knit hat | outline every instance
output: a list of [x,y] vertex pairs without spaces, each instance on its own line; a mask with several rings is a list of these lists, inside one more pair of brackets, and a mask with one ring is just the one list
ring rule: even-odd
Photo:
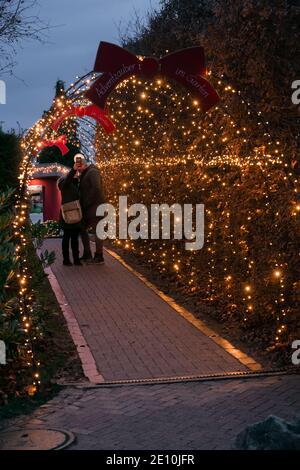
[[87,161],[84,155],[80,153],[77,153],[74,157],[74,163],[76,163],[76,160],[80,158],[81,159],[81,163],[86,165],[87,163]]

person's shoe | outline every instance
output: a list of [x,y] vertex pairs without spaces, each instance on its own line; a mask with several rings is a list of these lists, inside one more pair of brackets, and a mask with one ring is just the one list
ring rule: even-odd
[[85,261],[83,262],[89,261],[93,259],[91,254],[86,254],[84,253],[82,257],[81,256],[80,261]]
[[73,264],[68,260],[64,260],[63,263],[64,266],[72,266]]
[[83,265],[80,260],[76,260],[75,262],[74,260],[74,265],[77,266],[83,266]]
[[101,265],[104,264],[104,260],[103,255],[97,254],[95,254],[94,258],[90,259],[92,260],[87,261],[87,264],[97,265]]

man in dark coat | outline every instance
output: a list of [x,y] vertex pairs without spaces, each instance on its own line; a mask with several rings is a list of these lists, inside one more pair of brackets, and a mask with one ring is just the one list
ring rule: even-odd
[[[103,251],[103,241],[96,236],[96,226],[100,219],[96,214],[97,207],[101,204],[105,202],[104,191],[101,174],[98,168],[93,164],[88,164],[82,154],[77,154],[74,158],[76,167],[80,173],[80,200],[83,216],[83,227],[81,232],[81,236],[84,249],[83,257],[81,259],[90,264],[104,264]],[[96,248],[94,258],[92,256],[88,231],[89,227],[95,235],[95,240]]]
[[[63,230],[62,246],[63,260],[63,264],[66,266],[73,266],[70,260],[69,251],[70,240],[71,242],[71,246],[74,264],[75,265],[80,266],[82,265],[79,258],[79,235],[82,227],[81,222],[70,224],[65,222],[61,213],[60,215],[60,224]],[[67,176],[59,178],[57,185],[61,193],[61,203],[64,204],[79,200],[79,183],[78,178],[75,177],[76,171],[74,164],[74,168],[70,170]]]

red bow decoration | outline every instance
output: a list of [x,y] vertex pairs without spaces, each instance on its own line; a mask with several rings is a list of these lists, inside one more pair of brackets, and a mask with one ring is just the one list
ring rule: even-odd
[[63,135],[54,140],[45,140],[37,144],[38,150],[39,151],[46,147],[52,146],[56,146],[60,149],[62,156],[69,152],[69,148],[66,145],[67,140],[65,135]]
[[86,93],[86,97],[101,108],[105,107],[106,99],[119,83],[133,75],[141,75],[149,79],[159,74],[175,80],[185,86],[192,94],[198,98],[201,103],[203,112],[206,112],[219,101],[219,97],[217,93],[207,80],[202,76],[206,74],[204,51],[202,47],[194,47],[178,51],[168,55],[158,60],[154,58],[145,58],[141,60],[133,54],[122,48],[113,44],[105,42],[101,42],[99,46],[94,67],[94,72],[100,72],[104,74],[97,79]]
[[101,110],[98,106],[94,105],[82,106],[75,106],[71,105],[66,108],[61,116],[53,123],[52,122],[51,128],[56,131],[58,130],[61,124],[67,117],[74,116],[81,117],[88,116],[94,118],[103,128],[107,134],[114,132],[115,126],[113,122],[108,115],[107,109]]

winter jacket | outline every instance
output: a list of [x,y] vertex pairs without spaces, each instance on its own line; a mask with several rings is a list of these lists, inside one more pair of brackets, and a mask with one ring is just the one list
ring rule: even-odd
[[95,165],[91,164],[82,172],[80,180],[80,201],[83,214],[83,217],[85,224],[89,225],[97,220],[96,213],[97,207],[101,204],[105,202],[104,190],[103,185],[102,178],[99,169]]
[[[75,170],[71,169],[67,176],[58,180],[58,187],[61,193],[61,203],[63,204],[71,202],[79,199],[79,186],[78,182],[76,178],[74,178],[75,174]],[[60,224],[63,229],[80,229],[82,225],[81,222],[74,224],[67,224],[64,220],[60,211]]]

